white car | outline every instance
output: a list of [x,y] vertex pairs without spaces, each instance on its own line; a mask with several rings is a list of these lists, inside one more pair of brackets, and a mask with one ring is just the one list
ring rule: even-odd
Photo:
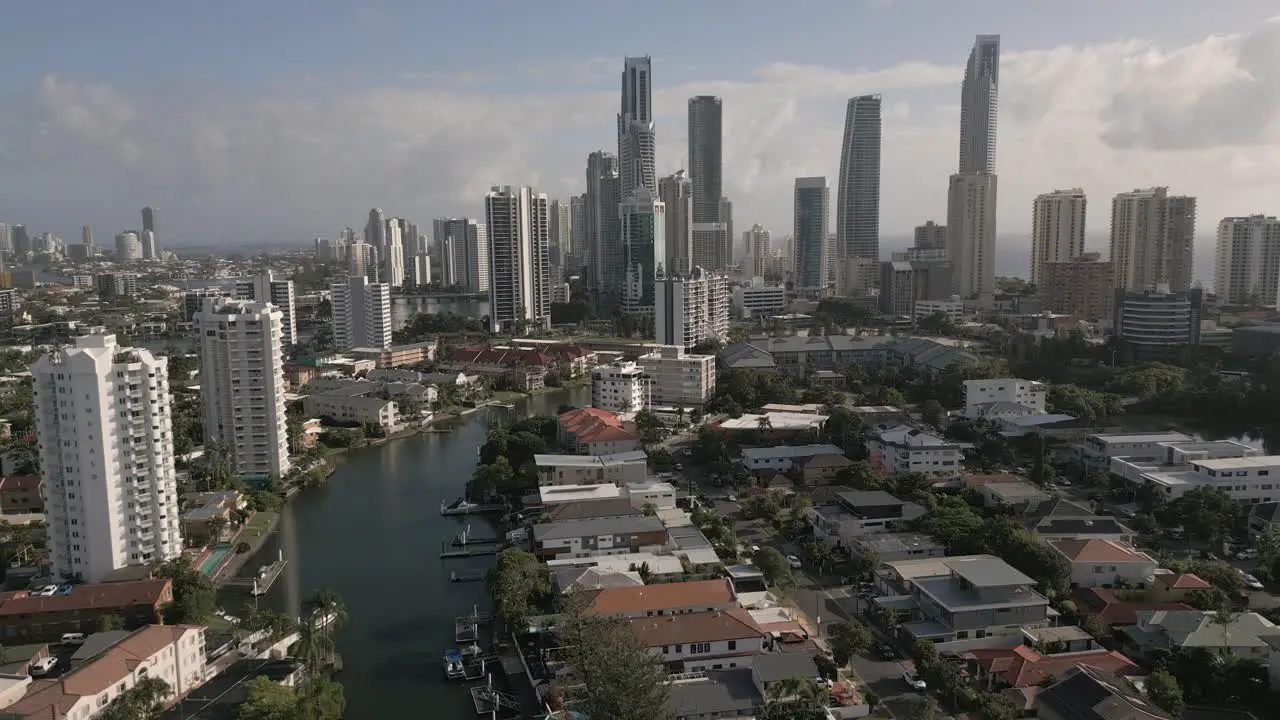
[[44,658],[29,665],[29,672],[31,676],[36,677],[45,675],[54,669],[58,662],[58,658],[50,656]]
[[1252,548],[1248,548],[1236,554],[1236,559],[1241,561],[1256,559],[1258,556],[1258,551]]
[[42,597],[50,597],[57,593],[58,587],[57,585],[46,585],[32,592],[30,595]]
[[789,564],[792,569],[801,569],[803,565],[800,559],[795,555],[788,555],[787,560]]
[[1265,589],[1264,585],[1254,576],[1250,574],[1243,574],[1242,579],[1245,585],[1252,590],[1260,591]]
[[918,673],[913,670],[908,670],[902,674],[903,679],[913,690],[920,691],[924,691],[928,688],[926,682],[920,677]]

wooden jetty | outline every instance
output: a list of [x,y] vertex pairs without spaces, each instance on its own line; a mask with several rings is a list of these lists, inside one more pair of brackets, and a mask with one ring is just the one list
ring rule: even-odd
[[255,576],[235,578],[231,579],[227,584],[232,586],[249,588],[252,595],[256,597],[266,594],[282,574],[288,562],[284,557],[281,550],[277,561],[259,568],[258,572]]
[[453,546],[461,547],[470,545],[493,544],[503,542],[501,538],[494,536],[485,536],[477,537],[472,534],[472,526],[468,523],[460,532],[456,534],[452,541]]
[[519,700],[512,695],[498,691],[493,686],[493,677],[490,675],[485,685],[474,686],[469,689],[477,715],[495,718],[499,717],[518,716],[521,712]]
[[489,556],[498,554],[502,548],[501,541],[497,538],[492,537],[476,539],[472,537],[470,533],[471,528],[469,524],[454,537],[452,541],[442,543],[440,559]]
[[451,582],[473,582],[485,580],[487,574],[485,570],[477,569],[467,569],[459,571],[452,571],[450,575]]

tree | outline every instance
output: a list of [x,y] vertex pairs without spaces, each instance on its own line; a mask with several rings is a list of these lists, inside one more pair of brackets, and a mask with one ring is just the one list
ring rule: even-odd
[[229,523],[226,517],[220,516],[215,516],[206,520],[206,531],[211,539],[215,542],[219,541],[223,538],[223,533]]
[[1146,686],[1151,700],[1159,707],[1175,716],[1180,715],[1185,707],[1182,689],[1177,679],[1165,669],[1157,669],[1148,676]]
[[667,675],[660,661],[645,648],[626,619],[585,613],[589,600],[584,593],[575,593],[563,602],[557,633],[567,648],[566,657],[574,682],[569,686],[576,710],[589,718],[608,718],[612,720],[669,720]]
[[794,583],[789,561],[777,549],[770,547],[765,547],[755,554],[753,561],[765,575],[767,582],[771,585],[781,587],[791,587]]
[[105,632],[123,629],[124,625],[123,619],[120,616],[112,614],[100,616],[98,623],[98,632]]
[[173,602],[164,613],[166,622],[174,624],[203,624],[213,613],[216,608],[216,600],[213,586],[208,577],[190,565],[186,558],[178,557],[155,566],[153,573],[156,577],[171,579],[173,590]]
[[533,602],[537,597],[549,593],[551,588],[546,569],[533,554],[518,548],[511,548],[501,552],[488,572],[486,581],[497,611],[512,629],[527,627]]
[[348,620],[348,613],[344,601],[335,591],[328,589],[318,589],[304,604],[304,610],[312,617],[318,620],[331,632],[340,628]]
[[265,676],[258,676],[246,683],[246,698],[237,711],[237,720],[299,720],[296,709],[297,701],[293,688],[278,684]]
[[172,691],[169,684],[160,677],[149,677],[140,678],[134,686],[117,696],[105,710],[96,717],[100,720],[149,720],[155,716]]
[[658,509],[655,503],[651,502],[646,502],[643,506],[643,512],[645,516],[653,517],[657,515],[657,511]]
[[837,478],[841,484],[848,485],[858,490],[879,490],[885,488],[885,479],[865,461],[856,461],[850,466],[839,471]]
[[825,708],[829,700],[828,691],[811,678],[796,677],[777,682],[769,688],[765,705],[758,717],[761,720],[820,720],[826,716]]
[[931,697],[920,695],[910,697],[907,720],[937,720],[941,715],[941,709],[937,702]]
[[336,646],[331,637],[317,627],[317,623],[312,618],[298,625],[299,639],[292,649],[292,654],[304,663],[309,673],[317,676],[323,668],[328,667],[336,653]]
[[836,664],[841,667],[847,666],[854,656],[865,651],[870,643],[870,634],[867,628],[855,619],[848,622],[833,624],[828,631],[828,642],[831,649],[832,657]]
[[924,423],[935,426],[939,425],[943,416],[944,409],[938,401],[934,399],[929,399],[921,406],[921,416]]
[[479,465],[474,472],[472,479],[468,485],[468,496],[474,501],[485,501],[513,487],[515,483],[515,473],[509,460],[504,456],[500,456],[489,463]]

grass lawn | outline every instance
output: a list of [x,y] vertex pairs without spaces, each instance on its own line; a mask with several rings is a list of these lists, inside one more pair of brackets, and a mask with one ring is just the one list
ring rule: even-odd
[[248,520],[238,538],[238,541],[242,541],[254,545],[259,538],[267,532],[278,516],[278,513],[261,511],[256,513]]
[[512,391],[494,391],[492,397],[495,400],[501,402],[511,402],[525,397],[527,396],[523,393]]

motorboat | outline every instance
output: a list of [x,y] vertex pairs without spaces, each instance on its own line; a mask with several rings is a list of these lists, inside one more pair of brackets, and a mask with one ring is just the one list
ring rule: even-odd
[[443,668],[447,679],[459,679],[463,678],[465,673],[462,652],[456,649],[451,649],[445,652],[443,659]]

